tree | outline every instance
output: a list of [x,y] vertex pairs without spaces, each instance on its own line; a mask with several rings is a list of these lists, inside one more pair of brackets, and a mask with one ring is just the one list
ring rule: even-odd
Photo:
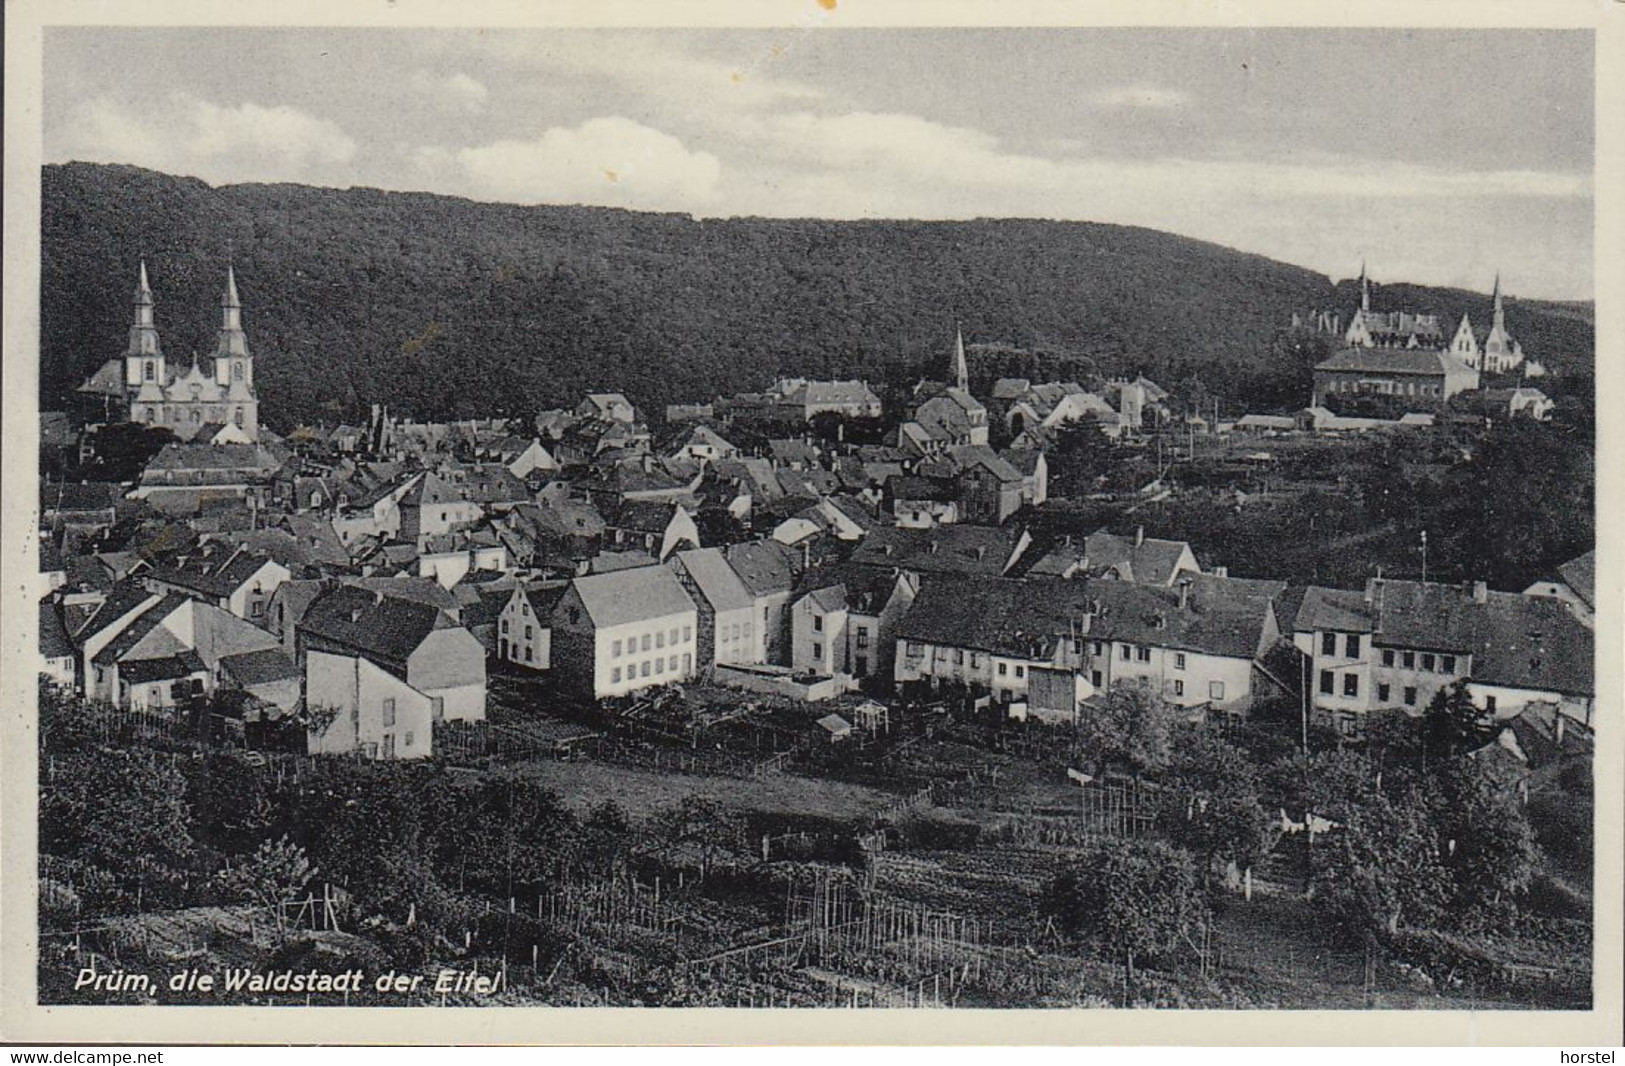
[[57,757],[48,780],[42,774],[40,801],[40,851],[82,863],[112,875],[120,898],[109,903],[134,902],[145,906],[155,892],[177,898],[191,871],[196,854],[185,778],[168,762],[149,753],[97,750]]
[[1091,938],[1112,957],[1124,959],[1128,977],[1132,981],[1136,958],[1172,951],[1206,915],[1195,866],[1189,853],[1159,841],[1110,838],[1099,841],[1066,866],[1045,887],[1040,905],[1041,913],[1052,918],[1069,934]]
[[1148,682],[1136,680],[1115,684],[1105,696],[1091,704],[1088,714],[1080,718],[1078,729],[1085,744],[1102,764],[1114,762],[1127,765],[1136,775],[1159,769],[1167,764],[1171,751],[1171,738],[1178,712],[1152,689]]
[[286,917],[284,904],[293,899],[309,882],[316,872],[304,850],[285,836],[276,841],[265,840],[253,853],[233,864],[229,864],[217,875],[221,886],[228,893],[271,911],[275,922],[278,945],[286,939]]
[[1432,917],[1447,897],[1451,880],[1441,861],[1432,807],[1424,790],[1412,783],[1390,798],[1372,784],[1362,789],[1337,811],[1341,828],[1324,837],[1315,854],[1318,861],[1312,875],[1315,892],[1345,927],[1366,937],[1394,936],[1406,920]]
[[1431,760],[1444,760],[1475,750],[1489,739],[1490,733],[1485,723],[1485,715],[1473,702],[1467,679],[1461,679],[1440,690],[1430,702],[1425,712],[1423,728],[1424,756]]
[[1515,794],[1488,776],[1481,760],[1469,757],[1452,760],[1435,775],[1436,791],[1435,809],[1443,863],[1453,882],[1453,914],[1475,913],[1500,904],[1525,890],[1531,882],[1538,860],[1534,833],[1524,807]]
[[1230,860],[1243,867],[1251,865],[1264,851],[1269,819],[1260,801],[1258,775],[1252,759],[1243,750],[1207,730],[1191,730],[1176,746],[1170,765],[1162,776],[1164,802],[1159,823],[1176,843],[1193,853],[1200,862],[1199,871],[1205,885],[1210,882],[1215,865]]

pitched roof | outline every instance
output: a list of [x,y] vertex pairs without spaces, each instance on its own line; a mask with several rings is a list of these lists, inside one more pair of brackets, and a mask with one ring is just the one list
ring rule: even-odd
[[351,651],[389,663],[404,662],[435,629],[456,628],[457,624],[444,610],[426,604],[373,593],[367,589],[346,585],[328,591],[311,604],[300,624],[302,632]]
[[119,664],[119,678],[132,684],[148,683],[154,681],[182,679],[192,674],[206,670],[206,666],[194,652],[184,651],[173,655],[133,661]]
[[754,598],[721,549],[713,547],[678,552],[676,557],[697,586],[712,609],[719,612],[752,607]]
[[1022,532],[1013,528],[959,524],[927,530],[880,527],[871,530],[857,546],[852,556],[852,562],[873,566],[897,567],[925,572],[995,575],[1002,573],[1022,540]]
[[299,667],[282,648],[267,648],[223,656],[218,663],[223,672],[240,686],[252,686],[301,677]]
[[595,626],[605,628],[632,622],[663,617],[695,610],[694,602],[673,573],[664,566],[645,566],[575,578],[573,585]]
[[1558,567],[1558,575],[1569,588],[1589,606],[1595,607],[1595,551],[1594,549]]
[[1098,574],[1108,569],[1126,567],[1125,579],[1144,584],[1166,585],[1173,577],[1179,564],[1189,550],[1188,542],[1146,537],[1136,544],[1136,538],[1116,535],[1103,530],[1098,530],[1085,538],[1084,554],[1087,567],[1092,574]]
[[197,552],[186,556],[176,565],[154,565],[149,573],[152,579],[209,596],[222,597],[232,594],[272,559],[267,555],[241,548],[233,543],[207,543]]
[[793,554],[784,545],[770,539],[729,545],[725,550],[727,561],[753,596],[763,596],[778,592],[789,592],[793,586],[795,570]]
[[38,641],[39,653],[42,658],[49,659],[68,657],[75,653],[61,615],[55,604],[48,600],[41,600],[39,604]]
[[899,625],[899,638],[1018,656],[1048,656],[1057,638],[1074,635],[1090,640],[1113,640],[1233,658],[1252,658],[1258,653],[1271,601],[1257,585],[1236,588],[1226,579],[1210,577],[1193,583],[1184,608],[1178,590],[1116,581],[1046,581],[958,576],[925,579],[913,608]]
[[1441,375],[1448,371],[1458,371],[1467,369],[1464,364],[1447,352],[1428,349],[1378,348],[1351,347],[1339,351],[1314,367],[1315,371],[1344,371],[1399,374]]
[[78,631],[72,634],[77,645],[83,645],[86,641],[109,627],[124,615],[135,609],[146,601],[158,598],[140,582],[135,580],[117,582],[109,591],[101,604]]

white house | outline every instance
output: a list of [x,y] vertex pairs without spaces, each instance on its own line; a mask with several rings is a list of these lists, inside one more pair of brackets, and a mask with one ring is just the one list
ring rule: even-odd
[[646,687],[689,680],[696,675],[698,611],[693,600],[672,571],[664,566],[644,566],[575,578],[552,612],[551,667],[563,684],[600,698],[625,694]]

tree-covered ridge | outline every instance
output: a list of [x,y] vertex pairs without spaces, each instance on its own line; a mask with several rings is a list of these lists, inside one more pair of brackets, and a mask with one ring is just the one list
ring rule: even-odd
[[[598,208],[491,205],[436,195],[269,185],[221,186],[123,166],[71,164],[43,168],[41,403],[54,408],[103,361],[124,349],[137,259],[149,262],[165,349],[174,360],[211,347],[225,263],[236,264],[266,420],[282,429],[299,420],[352,417],[379,400],[421,418],[534,411],[599,388],[613,388],[652,408],[765,385],[778,375],[905,377],[945,362],[957,321],[968,339],[1088,356],[1106,373],[1138,371],[1172,381],[1198,374],[1211,390],[1244,403],[1294,402],[1302,357],[1275,341],[1295,309],[1354,307],[1355,289],[1302,268],[1157,231],[1105,224],[1024,220],[945,222],[712,219]],[[1553,369],[1590,371],[1594,341],[1588,305],[1512,301],[1508,315],[1527,352]],[[1396,286],[1378,290],[1379,305],[1436,311],[1453,323],[1465,311],[1487,327],[1488,298],[1463,291]]]

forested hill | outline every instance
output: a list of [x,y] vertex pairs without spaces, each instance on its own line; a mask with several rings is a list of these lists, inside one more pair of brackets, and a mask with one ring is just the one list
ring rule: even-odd
[[[779,375],[905,377],[927,362],[945,367],[956,320],[968,340],[1091,357],[1107,373],[1140,371],[1171,382],[1196,374],[1210,390],[1250,403],[1291,402],[1303,393],[1304,366],[1275,338],[1295,308],[1353,307],[1355,291],[1308,270],[1167,233],[1114,225],[1024,220],[935,222],[711,219],[597,208],[512,206],[431,195],[273,185],[219,186],[130,167],[70,164],[43,169],[42,404],[54,408],[103,360],[124,350],[138,259],[148,261],[164,348],[172,361],[210,350],[227,256],[236,266],[266,419],[273,425],[355,416],[376,400],[421,418],[531,412],[597,388],[617,388],[649,408],[763,386]],[[1510,304],[1511,323],[1529,351],[1553,366],[1589,368],[1594,350],[1588,305]],[[1418,306],[1456,318],[1464,309],[1488,326],[1483,295],[1397,286],[1383,291],[1380,306]]]

